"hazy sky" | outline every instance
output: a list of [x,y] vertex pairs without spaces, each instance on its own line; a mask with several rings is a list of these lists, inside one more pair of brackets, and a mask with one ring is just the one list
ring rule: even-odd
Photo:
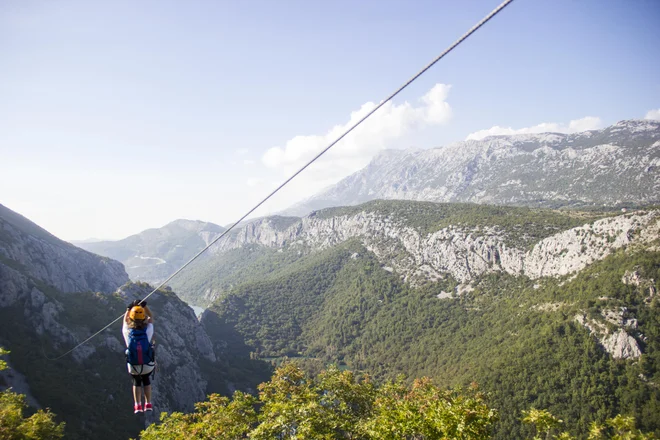
[[[500,0],[380,0],[86,1],[5,1],[0,2],[0,202],[64,239],[119,238],[181,218],[206,220],[225,225],[232,223],[342,129],[401,84],[493,8]],[[622,119],[660,116],[660,3],[656,0],[518,0],[385,108],[365,128],[338,145],[334,152],[255,215],[273,213],[361,168],[382,148],[429,148],[489,134],[547,130],[568,132],[605,126]]]

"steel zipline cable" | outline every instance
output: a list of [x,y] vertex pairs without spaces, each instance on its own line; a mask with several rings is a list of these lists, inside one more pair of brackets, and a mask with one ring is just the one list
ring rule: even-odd
[[[413,82],[459,45],[512,2],[514,0],[505,0],[446,49],[438,56],[385,99],[373,109],[348,129],[314,157],[269,194],[205,247],[159,285],[144,298],[140,302],[144,301],[164,286],[190,264],[217,242],[224,237],[251,214],[324,154],[388,102],[396,96]],[[95,337],[121,319],[125,315],[121,315],[113,321],[65,353],[55,358],[47,358],[50,360],[58,360],[69,354]]]

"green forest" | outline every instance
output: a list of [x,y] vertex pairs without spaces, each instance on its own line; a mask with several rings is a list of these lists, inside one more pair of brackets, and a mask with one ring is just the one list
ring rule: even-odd
[[[226,329],[232,347],[250,350],[252,357],[277,361],[285,356],[296,359],[309,371],[318,371],[331,363],[384,380],[403,374],[410,379],[429,376],[441,387],[467,386],[474,381],[491,395],[492,406],[501,414],[494,424],[494,438],[526,438],[533,430],[520,422],[520,412],[531,407],[547,409],[565,422],[565,427],[572,435],[585,436],[593,422],[601,423],[621,413],[636,417],[642,429],[660,434],[660,371],[660,322],[658,298],[647,301],[648,292],[620,282],[626,271],[635,270],[647,279],[660,280],[660,254],[643,250],[621,250],[570,278],[533,280],[499,273],[484,276],[474,284],[474,290],[452,298],[438,299],[440,291],[451,291],[457,282],[450,279],[412,289],[395,274],[384,270],[375,258],[357,242],[350,242],[309,256],[257,280],[233,287],[212,306],[203,322],[206,326]],[[645,354],[637,361],[613,359],[575,318],[578,313],[603,322],[601,310],[618,310],[625,306],[626,316],[637,318],[638,328],[633,333]]]
[[[402,376],[380,383],[374,382],[369,375],[358,375],[332,366],[314,376],[307,374],[294,363],[288,362],[277,368],[270,380],[259,385],[258,397],[237,390],[231,398],[212,393],[205,401],[197,403],[192,413],[162,413],[159,423],[150,425],[139,434],[141,440],[183,440],[296,439],[300,440],[339,439],[372,440],[423,440],[446,439],[485,440],[491,438],[492,425],[499,419],[498,411],[488,405],[488,394],[482,392],[474,382],[466,389],[442,389],[426,377],[407,383]],[[7,390],[0,392],[0,440],[59,440],[65,436],[65,423],[56,423],[54,414],[49,410],[29,411],[23,395]],[[589,428],[588,440],[652,440],[655,436],[637,429],[635,417],[618,415],[599,423],[593,422]],[[564,430],[563,421],[546,410],[532,408],[521,412],[521,421],[532,428],[535,439],[575,440],[574,436]],[[0,359],[0,372],[8,367]],[[0,348],[0,355],[8,355],[7,351]]]
[[[367,375],[361,376],[331,367],[315,376],[309,375],[292,363],[287,363],[276,370],[271,380],[260,385],[258,398],[238,391],[230,398],[214,395],[196,405],[196,411],[190,414],[175,413],[162,415],[160,424],[149,426],[140,436],[141,440],[178,440],[247,439],[264,440],[279,439],[320,440],[350,439],[359,440],[437,440],[441,439],[482,440],[490,439],[492,427],[499,417],[498,411],[487,405],[488,396],[473,383],[467,389],[449,390],[440,388],[428,378],[420,378],[408,384],[401,377],[378,384]],[[600,423],[591,423],[588,436],[588,440],[645,440],[655,438],[652,433],[645,434],[636,427],[634,417],[617,415]],[[563,429],[563,421],[548,411],[533,408],[520,413],[520,421],[530,427],[534,439],[554,439],[571,440],[576,438]]]

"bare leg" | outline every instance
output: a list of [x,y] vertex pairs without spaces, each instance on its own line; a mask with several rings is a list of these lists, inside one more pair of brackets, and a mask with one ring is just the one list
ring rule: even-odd
[[151,402],[151,385],[149,385],[144,387],[145,401],[145,403],[147,403]]
[[140,403],[141,405],[142,399],[142,388],[137,386],[133,386],[133,390],[134,400],[135,403]]

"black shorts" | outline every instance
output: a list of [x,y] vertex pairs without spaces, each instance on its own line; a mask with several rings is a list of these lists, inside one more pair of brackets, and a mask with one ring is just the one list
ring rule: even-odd
[[150,384],[150,377],[151,373],[143,375],[132,375],[133,385],[138,387],[141,386],[149,386]]

